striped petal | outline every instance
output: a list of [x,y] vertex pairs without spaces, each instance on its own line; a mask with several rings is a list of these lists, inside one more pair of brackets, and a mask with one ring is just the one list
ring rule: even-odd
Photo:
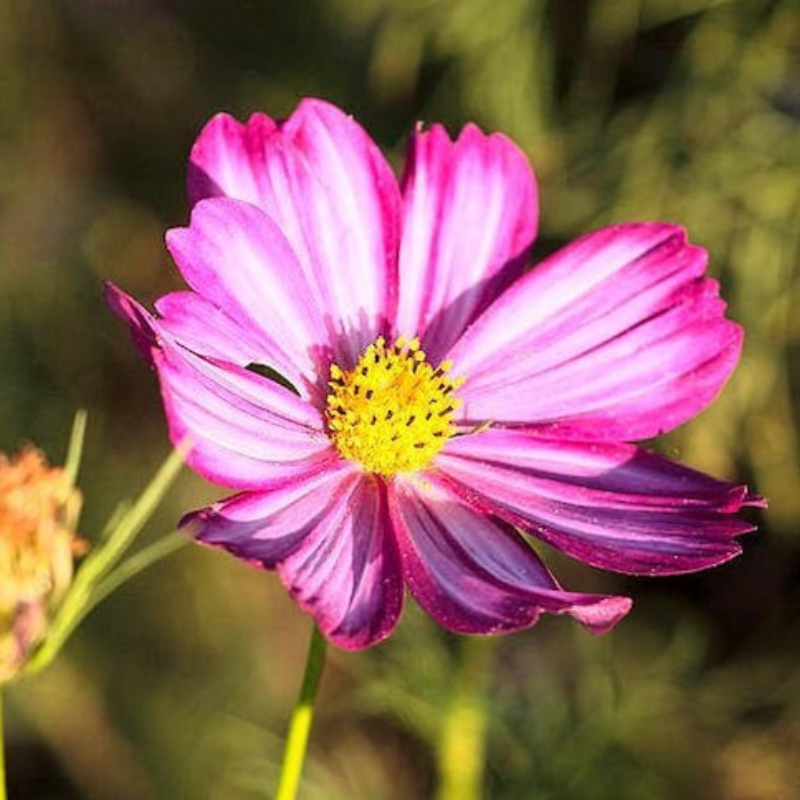
[[403,607],[403,583],[399,558],[388,520],[384,484],[374,477],[363,473],[349,483],[349,489],[333,499],[318,497],[318,502],[326,504],[324,512],[318,517],[313,528],[295,551],[278,564],[278,572],[284,584],[300,606],[313,616],[322,632],[338,646],[348,649],[360,649],[371,646],[386,638],[395,628]]
[[437,362],[484,307],[518,276],[527,259],[536,234],[538,210],[535,178],[522,151],[501,134],[485,135],[474,125],[467,126],[453,143],[442,126],[436,125],[428,131],[418,130],[411,138],[403,187],[403,230],[400,254],[400,296],[396,331],[403,335],[419,335],[429,356]]
[[403,606],[403,585],[399,560],[388,521],[382,485],[347,462],[340,461],[266,491],[241,494],[187,516],[182,524],[202,543],[225,550],[257,567],[276,569],[287,588],[303,609],[313,616],[323,633],[340,648],[362,649],[385,639],[396,626]]
[[250,338],[263,342],[263,359],[258,363],[265,363],[287,377],[303,393],[313,393],[323,378],[318,373],[318,364],[325,360],[327,336],[322,314],[312,300],[312,293],[291,247],[281,232],[264,212],[249,204],[224,198],[202,201],[193,209],[190,227],[170,230],[167,235],[168,247],[185,279],[192,289],[250,333]]
[[116,310],[130,326],[136,339],[149,345],[150,358],[158,373],[171,439],[176,444],[188,438],[193,445],[186,462],[205,478],[221,485],[245,489],[265,488],[283,479],[307,473],[309,468],[327,463],[335,457],[320,412],[310,404],[279,384],[228,362],[219,362],[200,357],[177,343],[146,310],[118,289],[110,287]]
[[223,549],[251,564],[273,570],[278,563],[293,553],[322,520],[330,515],[330,509],[352,494],[354,482],[358,477],[356,468],[347,462],[339,460],[322,465],[310,464],[307,473],[278,481],[266,490],[244,492],[187,515],[181,522],[181,526],[203,544]]
[[232,316],[204,297],[191,291],[177,291],[163,296],[155,302],[160,328],[165,331],[180,344],[198,355],[229,362],[245,367],[251,364],[269,364],[280,360],[281,356],[268,337],[264,336],[261,330],[251,325],[242,325]]
[[297,256],[317,308],[324,310],[329,335],[334,341],[336,363],[348,368],[379,333],[386,333],[387,321],[395,313],[400,190],[387,162],[365,131],[351,118],[330,104],[314,99],[304,100],[286,121],[277,123],[263,115],[255,115],[244,125],[226,115],[217,115],[202,131],[191,153],[188,186],[193,203],[208,196],[223,195],[259,205],[286,237]]
[[706,252],[687,243],[682,229],[662,224],[633,224],[611,227],[583,237],[548,259],[506,291],[459,341],[449,356],[454,362],[453,373],[468,377],[460,392],[465,420],[536,426],[544,434],[566,438],[601,441],[634,440],[651,437],[671,429],[697,414],[716,396],[738,360],[742,337],[741,328],[723,317],[725,305],[717,295],[717,283],[704,277]]
[[543,612],[570,614],[596,633],[606,632],[627,613],[631,605],[627,598],[564,592],[533,551],[508,527],[471,508],[432,473],[419,482],[411,478],[396,479],[390,486],[390,507],[401,554],[406,581],[415,599],[442,626],[459,633],[497,633],[531,627]]
[[452,439],[435,464],[450,481],[455,491],[473,505],[497,516],[585,563],[613,571],[637,574],[673,574],[695,571],[724,563],[742,550],[734,538],[753,529],[753,525],[732,516],[744,506],[761,504],[761,499],[748,494],[745,487],[719,481],[631,445],[554,441],[540,438],[528,431],[492,429],[479,434]]

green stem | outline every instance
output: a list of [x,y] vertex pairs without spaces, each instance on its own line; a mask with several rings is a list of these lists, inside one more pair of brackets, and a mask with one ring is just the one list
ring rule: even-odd
[[290,721],[276,796],[274,800],[294,800],[299,786],[314,712],[314,703],[323,669],[327,642],[315,625],[312,633],[302,685]]
[[2,696],[2,689],[0,689],[0,800],[6,800],[7,795],[6,792],[5,754],[4,727],[3,713]]
[[145,489],[132,505],[122,503],[105,528],[101,542],[83,561],[49,628],[47,637],[25,666],[25,674],[34,674],[50,663],[85,617],[101,599],[112,590],[146,566],[175,549],[181,537],[178,533],[155,543],[120,566],[119,562],[126,554],[144,525],[148,522],[174,482],[182,468],[182,458],[188,451],[188,444],[181,444],[169,455]]
[[436,800],[479,800],[483,795],[487,730],[488,694],[494,663],[495,639],[466,637],[461,639],[459,658],[448,709],[442,727],[438,755],[439,787]]

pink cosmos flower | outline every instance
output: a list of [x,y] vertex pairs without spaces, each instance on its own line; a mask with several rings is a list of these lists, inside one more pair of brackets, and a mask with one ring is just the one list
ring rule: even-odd
[[732,514],[762,501],[744,488],[708,477],[628,443],[662,434],[694,416],[716,396],[738,360],[743,332],[726,318],[716,282],[704,276],[708,256],[672,224],[620,224],[584,236],[529,271],[526,265],[537,228],[537,189],[525,157],[509,139],[468,125],[454,142],[440,125],[412,134],[404,177],[399,184],[377,146],[356,122],[328,103],[307,99],[282,123],[257,113],[245,125],[222,113],[205,126],[190,155],[189,191],[193,205],[190,226],[169,231],[167,245],[190,289],[159,298],[155,317],[114,286],[108,298],[158,372],[172,441],[192,439],[188,463],[206,479],[238,491],[234,496],[187,516],[186,524],[200,542],[224,549],[255,566],[276,570],[288,590],[334,644],[353,649],[371,646],[391,634],[401,613],[405,587],[438,623],[458,633],[494,633],[527,628],[544,612],[570,614],[594,632],[605,632],[629,611],[629,598],[567,592],[559,584],[525,539],[532,536],[589,565],[623,573],[663,575],[695,571],[725,562],[741,551],[735,537],[753,528]]

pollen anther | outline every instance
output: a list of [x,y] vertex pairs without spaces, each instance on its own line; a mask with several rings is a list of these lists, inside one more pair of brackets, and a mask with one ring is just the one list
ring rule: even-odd
[[342,457],[361,464],[368,471],[385,476],[425,469],[455,431],[452,422],[453,414],[461,402],[452,394],[463,382],[465,378],[451,378],[448,373],[452,365],[446,361],[435,367],[430,365],[418,339],[400,337],[390,346],[381,337],[367,347],[352,370],[345,371],[335,364],[331,365],[326,414],[329,435]]

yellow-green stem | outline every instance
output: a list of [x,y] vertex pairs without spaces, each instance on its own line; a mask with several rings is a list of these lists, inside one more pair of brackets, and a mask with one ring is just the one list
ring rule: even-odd
[[326,640],[315,625],[312,633],[302,685],[290,721],[279,780],[275,800],[295,800],[303,768],[314,711],[314,703],[324,665],[326,646]]
[[6,782],[5,759],[5,733],[3,716],[2,691],[0,687],[0,800],[6,800]]
[[486,638],[463,638],[460,643],[460,651],[449,704],[442,726],[439,743],[438,758],[439,787],[436,800],[479,800],[483,795],[487,730],[488,693],[494,664],[494,640]]

